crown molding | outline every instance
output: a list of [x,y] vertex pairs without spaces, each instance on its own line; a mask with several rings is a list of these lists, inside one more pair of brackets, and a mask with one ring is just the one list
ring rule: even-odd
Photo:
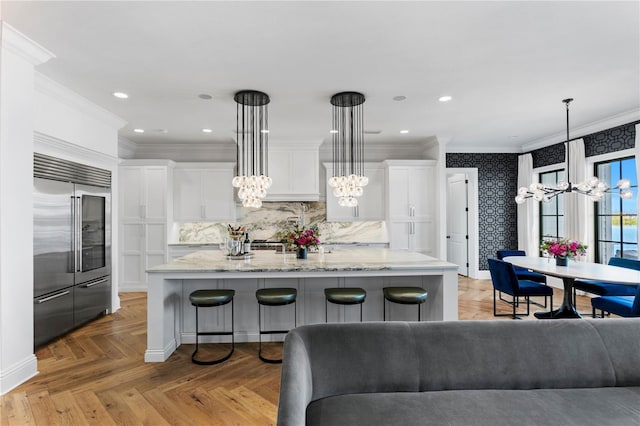
[[523,153],[521,147],[517,147],[507,146],[509,147],[501,146],[472,147],[463,145],[459,146],[454,144],[450,145],[445,145],[446,153],[515,153],[519,154]]
[[37,92],[50,97],[80,111],[84,112],[107,125],[116,129],[120,129],[126,125],[127,121],[83,97],[64,86],[60,84],[40,73],[36,71],[35,76],[35,87]]
[[34,152],[61,157],[72,161],[88,163],[105,166],[113,169],[117,164],[118,159],[109,155],[70,143],[61,139],[39,132],[34,132]]
[[[636,108],[610,117],[575,128],[571,129],[572,133],[581,135],[577,137],[572,137],[572,140],[581,138],[588,135],[640,120],[640,108]],[[530,142],[521,146],[522,152],[529,152],[541,148],[559,143],[566,142],[566,132],[561,132],[550,136]]]
[[236,156],[236,143],[224,144],[190,143],[135,143],[125,138],[119,138],[118,145],[119,153],[122,158],[141,159],[167,159],[179,162],[235,162]]
[[56,57],[56,55],[39,44],[35,42],[5,22],[1,20],[1,28],[2,48],[12,52],[26,60],[34,66],[44,63],[51,59]]

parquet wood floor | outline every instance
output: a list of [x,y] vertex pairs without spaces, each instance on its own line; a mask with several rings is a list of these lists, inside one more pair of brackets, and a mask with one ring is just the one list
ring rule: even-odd
[[[114,314],[99,319],[37,350],[39,375],[0,398],[0,425],[266,425],[275,424],[281,366],[262,363],[257,357],[257,343],[237,344],[232,359],[215,366],[200,366],[192,364],[190,358],[193,345],[183,345],[164,363],[145,363],[143,357],[146,346],[146,293],[121,293],[121,310]],[[492,286],[489,280],[474,280],[461,277],[459,281],[459,319],[492,319]],[[577,305],[582,312],[590,312],[589,298],[580,297]],[[562,291],[555,289],[554,300],[558,305],[562,297]],[[274,346],[268,356],[278,356],[280,348]],[[499,305],[507,313],[509,306],[503,303]]]

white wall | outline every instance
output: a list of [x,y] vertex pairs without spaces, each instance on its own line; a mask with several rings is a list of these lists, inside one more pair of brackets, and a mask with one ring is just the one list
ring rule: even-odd
[[[124,121],[56,83],[34,72],[34,65],[44,62],[54,55],[2,22],[2,47],[0,53],[0,393],[3,394],[37,374],[37,361],[33,352],[33,157],[34,151],[111,170],[113,187],[117,189],[117,133]],[[117,233],[118,225],[117,214],[112,214],[112,247],[118,247]],[[117,295],[117,274],[113,274],[112,307],[116,310],[120,307]],[[112,190],[112,207],[114,212],[118,212],[117,193]],[[112,262],[113,271],[117,271],[117,254],[113,249]]]
[[35,102],[34,83],[34,65],[47,61],[53,55],[48,52],[6,24],[0,22],[1,39],[0,56],[0,394],[4,394],[37,373],[37,363],[33,351],[33,205],[32,195],[33,190],[33,114]]

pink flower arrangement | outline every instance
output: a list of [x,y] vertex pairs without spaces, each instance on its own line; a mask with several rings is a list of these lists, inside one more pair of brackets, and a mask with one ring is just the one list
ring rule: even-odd
[[288,231],[280,232],[278,234],[281,240],[293,249],[294,248],[302,248],[317,247],[320,242],[317,226],[314,225],[308,228],[306,228],[296,225]]
[[296,232],[292,232],[289,237],[293,241],[296,246],[301,247],[306,247],[317,246],[320,241],[316,236],[314,230],[310,229],[306,229]]
[[581,256],[586,254],[587,246],[579,242],[562,238],[556,241],[547,240],[541,243],[540,250],[556,257],[565,257],[572,258],[576,256]]

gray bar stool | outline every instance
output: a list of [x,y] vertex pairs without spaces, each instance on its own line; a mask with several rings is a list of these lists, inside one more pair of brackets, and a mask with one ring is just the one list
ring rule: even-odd
[[361,288],[324,288],[325,298],[325,322],[328,322],[328,302],[341,305],[351,305],[360,304],[360,322],[362,322],[362,305],[366,297],[366,291]]
[[289,332],[289,330],[262,330],[261,319],[261,305],[268,306],[282,306],[294,303],[294,328],[297,326],[297,309],[295,304],[297,295],[297,290],[294,288],[265,288],[256,290],[256,296],[258,303],[259,335],[259,357],[263,362],[276,364],[278,363],[282,363],[282,359],[271,359],[267,358],[262,355],[262,345],[261,336],[264,334],[285,334]]
[[386,321],[386,302],[387,300],[394,303],[405,304],[418,304],[418,321],[421,321],[421,306],[426,300],[427,296],[427,292],[425,289],[418,287],[383,287],[383,293],[384,297],[383,304],[383,320]]
[[[196,346],[191,358],[193,363],[201,365],[211,365],[220,363],[230,358],[234,351],[234,322],[233,299],[236,290],[221,289],[217,290],[197,290],[191,293],[189,297],[192,305],[196,307]],[[200,332],[198,321],[198,308],[205,307],[214,307],[226,305],[231,302],[231,314],[232,318],[231,325],[231,331],[211,332]],[[199,336],[203,335],[231,335],[231,350],[224,356],[215,360],[205,361],[200,361],[195,358],[199,348]]]

